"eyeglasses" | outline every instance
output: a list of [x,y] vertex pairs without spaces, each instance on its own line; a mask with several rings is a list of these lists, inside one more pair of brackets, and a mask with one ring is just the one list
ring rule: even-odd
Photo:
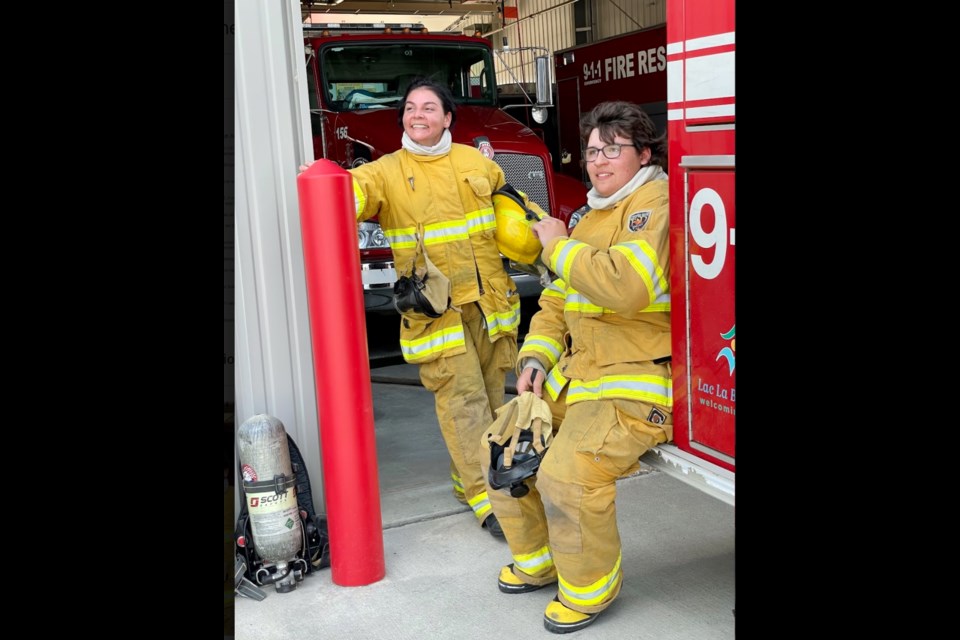
[[[621,154],[621,147],[636,147],[635,144],[616,143],[607,145],[602,148],[603,155],[609,159],[617,159]],[[586,147],[584,155],[586,162],[591,162],[595,161],[601,149],[590,147]]]

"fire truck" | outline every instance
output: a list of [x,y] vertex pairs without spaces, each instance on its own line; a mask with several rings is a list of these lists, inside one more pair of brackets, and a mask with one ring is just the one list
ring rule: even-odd
[[[305,24],[304,31],[309,99],[315,158],[325,158],[350,169],[399,149],[402,134],[397,122],[397,109],[412,78],[425,75],[450,87],[457,104],[457,121],[451,131],[454,142],[475,146],[500,165],[509,184],[522,191],[548,213],[569,223],[586,204],[586,189],[583,182],[554,173],[551,157],[542,138],[499,107],[493,48],[487,39],[455,33],[430,33],[420,24]],[[358,234],[366,311],[393,313],[392,288],[397,276],[389,246],[376,219],[361,223]],[[535,117],[545,115],[550,102],[549,73],[537,73],[536,103],[529,104]],[[538,296],[542,287],[538,279],[521,271],[510,270],[522,297]]]
[[657,447],[660,460],[709,492],[733,503],[735,470],[736,378],[735,365],[735,0],[668,0],[667,7],[668,148],[669,156],[672,352],[674,408],[674,444]]
[[562,172],[578,180],[588,180],[581,158],[580,116],[602,101],[626,99],[639,104],[652,117],[660,132],[668,132],[671,223],[671,298],[674,411],[674,442],[657,447],[648,461],[731,503],[735,493],[735,411],[736,403],[734,250],[735,246],[734,169],[734,65],[734,0],[667,0],[667,23],[555,52],[558,134]]
[[560,151],[561,172],[585,183],[590,179],[582,162],[582,143],[579,128],[579,115],[587,113],[600,102],[627,99],[640,105],[654,121],[660,133],[666,131],[667,62],[666,49],[666,25],[660,25],[554,52],[557,88],[558,147]]

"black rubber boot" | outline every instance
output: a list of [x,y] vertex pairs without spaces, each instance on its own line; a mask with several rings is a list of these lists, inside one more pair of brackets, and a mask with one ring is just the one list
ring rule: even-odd
[[504,538],[504,533],[500,524],[495,515],[492,514],[483,521],[482,526],[486,528],[493,537]]

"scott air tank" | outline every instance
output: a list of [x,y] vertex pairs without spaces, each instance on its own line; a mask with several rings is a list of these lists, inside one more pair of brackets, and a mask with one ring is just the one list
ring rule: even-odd
[[287,437],[282,423],[276,417],[260,414],[247,419],[238,429],[237,448],[241,469],[244,498],[249,515],[254,548],[265,564],[276,564],[276,575],[270,580],[281,593],[296,588],[292,569],[296,564],[304,539],[296,492],[296,483],[292,468]]

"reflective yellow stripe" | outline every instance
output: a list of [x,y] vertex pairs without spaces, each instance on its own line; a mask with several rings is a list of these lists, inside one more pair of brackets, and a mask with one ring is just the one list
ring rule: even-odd
[[637,400],[672,407],[672,382],[670,378],[653,375],[612,375],[589,381],[571,380],[567,398],[567,405],[582,401],[619,398]]
[[584,606],[591,606],[603,602],[615,589],[622,578],[621,566],[622,552],[618,558],[612,571],[593,583],[582,587],[577,587],[566,581],[563,577],[558,575],[558,583],[559,589],[567,600],[574,604]]
[[[641,241],[614,245],[610,249],[624,255],[645,284],[650,304],[640,312],[667,312],[671,311],[670,302],[669,283],[666,275],[660,266],[656,253],[649,244]],[[567,239],[561,240],[548,260],[552,269],[563,276],[564,280],[569,280],[571,269],[577,254],[588,246],[584,243]],[[565,300],[564,311],[586,313],[613,313],[612,311],[589,301],[586,297],[569,287],[563,296]],[[544,289],[541,295],[560,297],[565,287],[564,281],[559,279]]]
[[550,283],[545,287],[544,291],[548,290],[555,294],[559,295],[560,297],[564,297],[566,294],[567,285],[565,281],[561,278],[557,278]]
[[401,338],[400,343],[403,356],[407,362],[416,362],[444,351],[464,346],[464,336],[462,326],[453,326],[414,340],[405,340]]
[[593,303],[585,296],[571,288],[568,288],[564,306],[564,311],[578,312],[583,313],[614,313],[613,311]]
[[[628,261],[644,282],[646,287],[651,306],[657,305],[656,311],[669,311],[669,284],[666,276],[660,266],[656,251],[647,243],[643,241],[629,242],[611,246],[610,250],[615,251],[626,257]],[[646,308],[647,312],[655,309]]]
[[520,315],[520,302],[518,297],[517,301],[511,305],[511,310],[503,313],[493,313],[485,316],[489,336],[494,336],[502,332],[509,332],[519,326],[521,318]]
[[355,204],[357,219],[359,219],[365,210],[366,203],[366,199],[358,181],[354,178],[352,181],[353,190],[355,199]]
[[668,293],[666,302],[652,304],[645,308],[640,310],[641,313],[656,312],[671,312],[671,306]]
[[576,256],[579,252],[590,246],[580,241],[569,239],[559,241],[550,259],[553,264],[551,269],[556,273],[561,275],[564,280],[569,283],[571,274],[570,272]]
[[383,229],[384,235],[392,248],[397,249],[412,248],[417,245],[416,232],[416,227],[406,227],[397,229]]
[[547,359],[549,367],[553,367],[558,361],[563,349],[562,345],[558,342],[547,336],[541,335],[532,335],[528,334],[523,342],[523,346],[520,352],[521,359],[530,352],[541,354]]
[[568,380],[560,373],[558,368],[555,366],[549,373],[546,378],[544,385],[551,398],[555,401],[557,400]]
[[451,477],[454,491],[459,494],[464,494],[465,491],[463,487],[462,480],[455,472],[451,472]]
[[502,207],[499,215],[503,216],[522,223],[526,225],[530,225],[529,224],[526,218],[526,212],[520,211],[505,207]]
[[474,234],[485,231],[495,230],[496,226],[496,220],[493,207],[478,210],[467,214],[467,221],[469,226],[470,234]]
[[[431,224],[424,227],[424,245],[431,246],[452,242],[467,240],[472,235],[495,229],[495,220],[492,209],[482,209],[466,214],[466,220],[460,219]],[[411,248],[416,246],[416,227],[409,227],[383,229],[384,234],[392,247],[397,248]]]
[[488,512],[492,509],[487,492],[483,491],[468,502],[478,520],[482,521]]
[[429,246],[458,241],[467,239],[469,235],[468,226],[464,220],[452,220],[425,226],[424,241],[425,245]]
[[530,576],[552,567],[554,563],[548,546],[544,546],[534,552],[526,554],[513,554],[514,566]]
[[565,312],[572,312],[588,314],[615,313],[613,311],[591,304],[565,304],[564,309]]
[[556,288],[552,285],[549,285],[543,289],[541,293],[542,296],[553,297],[560,298],[561,299],[565,298],[565,294],[563,291]]

